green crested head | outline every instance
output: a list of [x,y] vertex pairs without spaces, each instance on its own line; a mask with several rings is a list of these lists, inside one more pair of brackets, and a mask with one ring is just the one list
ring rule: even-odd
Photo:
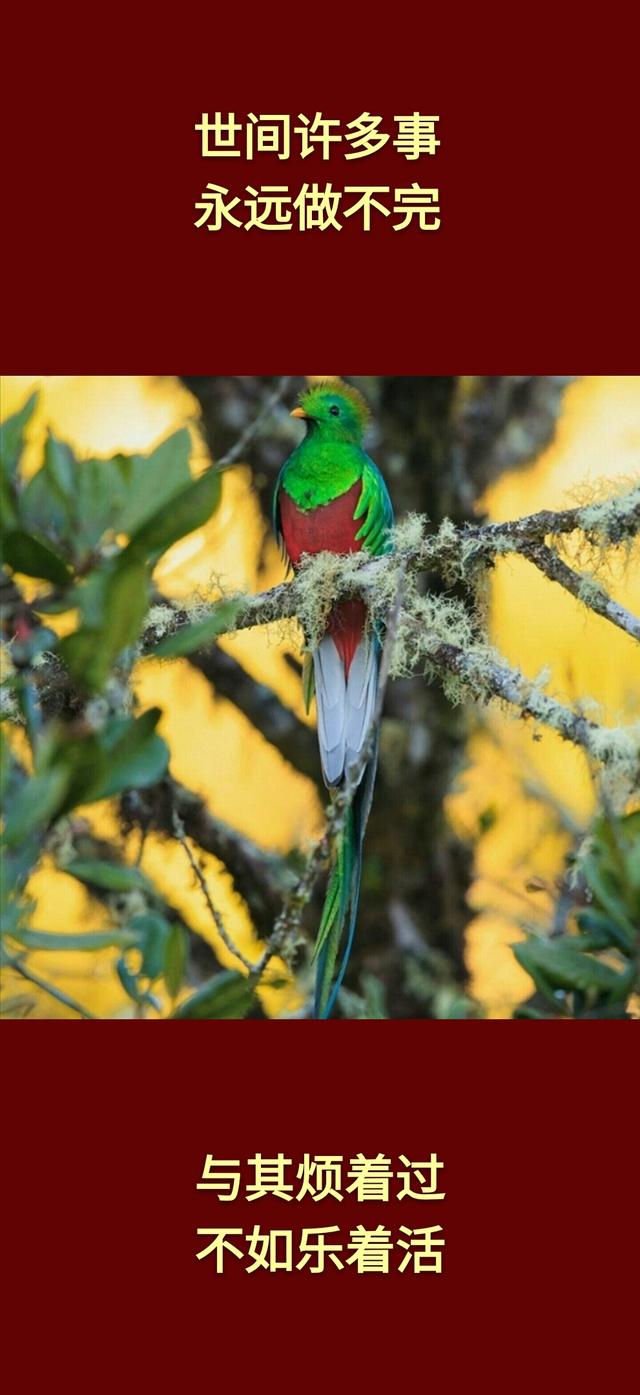
[[345,442],[360,446],[369,418],[369,411],[364,399],[357,390],[337,380],[316,383],[301,394],[298,405],[291,414],[306,421],[308,434],[320,435],[322,439]]

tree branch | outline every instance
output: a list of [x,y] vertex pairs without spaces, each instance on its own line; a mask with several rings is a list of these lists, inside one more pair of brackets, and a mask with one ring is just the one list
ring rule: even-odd
[[640,640],[640,620],[620,604],[612,599],[597,582],[588,577],[581,575],[568,566],[558,554],[544,544],[522,545],[521,553],[547,577],[560,585],[582,603],[598,615],[608,620],[636,640]]
[[293,875],[282,858],[260,848],[248,838],[211,814],[201,798],[169,776],[153,787],[129,791],[122,799],[124,817],[145,829],[153,829],[169,837],[175,836],[173,817],[174,809],[178,815],[188,837],[201,848],[221,861],[232,878],[236,890],[246,903],[258,935],[266,938],[271,931],[284,895],[291,884]]
[[184,849],[188,861],[202,891],[216,930],[223,942],[229,950],[243,965],[250,973],[253,967],[235,944],[227,930],[224,921],[211,896],[207,881],[202,870],[193,854],[188,842],[183,822],[174,807],[172,821],[174,835]]
[[428,656],[436,668],[461,678],[477,698],[496,697],[517,708],[523,718],[533,718],[585,750],[596,760],[601,761],[606,757],[606,743],[609,736],[614,745],[617,730],[604,727],[586,718],[582,714],[564,706],[555,699],[547,695],[519,670],[498,659],[493,660],[490,651],[472,647],[466,650],[451,644],[439,644]]
[[[326,565],[331,567],[333,590],[331,601],[356,594],[362,595],[374,605],[384,582],[401,566],[409,573],[438,569],[447,577],[466,580],[478,565],[489,564],[496,555],[525,552],[529,545],[540,545],[547,536],[566,534],[579,530],[604,545],[616,546],[640,532],[640,485],[602,503],[558,512],[547,511],[503,523],[457,528],[447,519],[435,535],[422,533],[417,542],[405,543],[402,527],[399,531],[396,551],[374,558],[362,553],[340,558],[326,553]],[[281,583],[260,594],[243,598],[239,612],[224,632],[229,633],[294,617],[308,604],[308,571],[304,564],[293,581]],[[143,633],[142,648],[144,653],[152,653],[159,636],[152,624]],[[176,611],[174,626],[177,631],[191,621],[186,611]],[[418,532],[426,520],[414,519]],[[311,565],[318,566],[317,556]]]
[[23,961],[5,949],[3,953],[3,961],[5,965],[17,973],[24,979],[39,988],[48,995],[83,1018],[89,1020],[94,1020],[94,1014],[68,995],[62,990],[45,980],[24,965]]
[[215,463],[218,470],[226,469],[239,460],[243,459],[245,454],[255,437],[259,435],[263,428],[270,420],[275,408],[287,393],[291,382],[291,376],[281,376],[276,387],[266,400],[261,410],[240,436],[235,444]]
[[610,545],[617,545],[640,531],[640,486],[633,486],[602,502],[559,511],[546,510],[514,520],[492,524],[473,526],[466,531],[470,535],[482,535],[483,544],[496,547],[496,551],[509,550],[508,544],[513,544],[512,550],[519,551],[523,543],[543,542],[546,537],[563,535],[579,530]]

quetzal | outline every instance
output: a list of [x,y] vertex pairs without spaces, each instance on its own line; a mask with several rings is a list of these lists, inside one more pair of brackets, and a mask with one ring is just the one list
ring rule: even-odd
[[[392,505],[383,477],[361,445],[369,416],[365,401],[355,389],[336,381],[316,384],[303,393],[292,415],[305,421],[306,436],[284,463],[277,481],[274,502],[274,525],[284,552],[295,571],[304,554],[367,552],[374,556],[391,549]],[[304,683],[307,707],[315,685],[319,744],[323,776],[329,789],[338,789],[366,741],[375,707],[380,653],[380,635],[368,620],[367,609],[362,599],[343,599],[333,605],[323,637],[305,662],[312,681]],[[346,970],[354,938],[360,889],[363,839],[372,796],[378,756],[377,739],[346,817],[344,829],[332,851],[332,868],[315,948],[316,968],[315,1016],[325,1018],[331,1015]]]

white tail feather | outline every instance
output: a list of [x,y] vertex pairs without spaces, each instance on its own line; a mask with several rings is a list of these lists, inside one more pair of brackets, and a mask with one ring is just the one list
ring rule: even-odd
[[326,784],[331,785],[339,783],[347,767],[357,759],[366,738],[374,708],[377,685],[378,659],[374,644],[365,636],[355,650],[347,682],[342,660],[331,637],[326,635],[314,653],[314,662],[318,720],[318,734],[323,774]]
[[357,647],[350,669],[346,694],[345,749],[345,764],[347,768],[359,755],[367,736],[375,705],[378,671],[378,660],[374,644],[365,636]]
[[318,736],[324,780],[329,786],[338,783],[344,771],[345,753],[345,713],[346,687],[343,665],[332,638],[326,635],[314,653],[314,661],[318,722]]

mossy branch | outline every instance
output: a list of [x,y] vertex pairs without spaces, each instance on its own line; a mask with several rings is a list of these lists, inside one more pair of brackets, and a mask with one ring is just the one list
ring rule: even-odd
[[[640,486],[635,486],[596,504],[556,512],[546,511],[503,523],[457,527],[446,519],[435,534],[427,533],[428,519],[414,515],[396,529],[396,551],[373,559],[361,553],[340,558],[328,553],[307,559],[292,583],[282,583],[254,596],[245,596],[235,617],[222,634],[298,617],[305,627],[311,621],[321,621],[322,615],[313,614],[313,591],[328,610],[336,599],[361,594],[376,611],[387,608],[395,590],[395,580],[400,564],[408,575],[428,571],[439,572],[447,582],[473,582],[479,568],[490,566],[497,556],[511,553],[532,554],[550,537],[565,535],[578,531],[600,547],[618,546],[640,533]],[[554,579],[576,595],[576,586],[583,587],[579,598],[597,613],[619,625],[622,617],[602,591],[603,601],[592,604],[592,588],[568,568],[556,567],[554,554]],[[165,607],[162,618],[162,633],[177,631],[193,620],[187,611]],[[158,640],[158,621],[151,622],[143,635],[143,652],[152,652]],[[627,621],[622,627],[632,634],[640,622],[626,611]],[[545,561],[543,554],[535,564]]]
[[[396,530],[394,552],[374,559],[356,553],[342,558],[326,553],[306,559],[294,580],[242,599],[227,632],[298,618],[311,647],[323,631],[329,611],[338,598],[356,594],[364,596],[373,620],[384,623],[395,598],[400,574],[405,580],[391,673],[422,672],[441,681],[453,702],[469,697],[485,701],[498,697],[523,715],[546,726],[583,749],[593,761],[625,768],[627,784],[632,787],[637,775],[640,752],[636,728],[606,728],[546,693],[543,679],[532,680],[508,664],[484,637],[471,611],[456,596],[419,591],[417,580],[420,571],[440,572],[445,582],[477,585],[479,575],[499,554],[520,553],[595,613],[622,629],[634,639],[640,639],[640,620],[608,596],[598,584],[572,570],[544,539],[578,531],[602,549],[628,543],[640,530],[640,486],[635,486],[599,503],[558,512],[546,511],[510,522],[457,528],[447,519],[435,534],[427,534],[427,520],[413,515]],[[163,633],[189,622],[186,612],[168,610],[160,617]],[[152,623],[144,634],[143,651],[152,653],[158,632]]]
[[627,609],[611,598],[597,581],[574,570],[552,549],[542,543],[523,545],[520,550],[523,556],[532,563],[547,577],[561,586],[594,613],[606,619],[636,640],[640,640],[640,618],[636,617]]
[[640,775],[640,727],[607,728],[589,719],[580,712],[565,706],[543,691],[539,680],[533,680],[492,653],[488,646],[472,646],[466,650],[452,644],[442,643],[429,654],[430,662],[441,672],[453,674],[463,682],[473,696],[482,701],[494,697],[506,702],[518,710],[523,719],[530,718],[557,732],[561,737],[584,749],[593,760],[604,764],[617,759],[634,762]]

